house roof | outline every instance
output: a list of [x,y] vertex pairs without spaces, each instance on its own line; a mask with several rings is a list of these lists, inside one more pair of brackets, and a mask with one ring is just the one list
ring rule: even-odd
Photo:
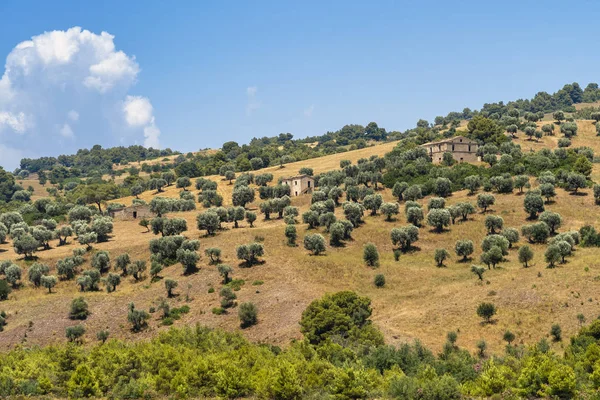
[[314,177],[313,177],[309,175],[304,174],[300,175],[290,177],[284,178],[283,177],[282,181],[292,180],[294,179],[309,178],[314,180]]
[[438,141],[430,142],[422,144],[421,146],[436,145],[455,142],[459,139],[463,139],[462,143],[473,144],[477,144],[477,142],[473,140],[467,138],[463,136],[456,136],[454,137]]

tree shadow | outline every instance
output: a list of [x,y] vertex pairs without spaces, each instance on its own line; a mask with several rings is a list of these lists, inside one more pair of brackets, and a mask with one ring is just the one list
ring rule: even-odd
[[238,264],[238,267],[241,268],[252,268],[253,266],[262,265],[266,263],[266,261],[264,260],[259,260],[249,263],[248,261],[244,261]]
[[412,244],[409,248],[405,249],[401,249],[401,252],[404,254],[411,254],[416,252],[421,251],[421,248],[417,246],[412,246]]
[[473,261],[473,257],[467,257],[466,259],[462,258],[457,261],[457,263],[461,264],[468,263]]
[[581,196],[583,197],[588,196],[588,193],[584,192],[570,192],[570,195],[573,196]]
[[498,321],[498,319],[488,319],[490,320],[486,320],[479,322],[480,326],[493,325],[495,325]]
[[450,232],[450,229],[448,228],[443,228],[440,230],[436,229],[438,228],[434,228],[429,230],[430,233],[438,234],[442,234],[446,232]]

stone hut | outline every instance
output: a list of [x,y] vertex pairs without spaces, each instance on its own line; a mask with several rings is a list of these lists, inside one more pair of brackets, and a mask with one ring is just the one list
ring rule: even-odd
[[131,220],[148,217],[148,218],[152,218],[156,215],[150,211],[149,205],[145,204],[135,204],[130,206],[109,210],[108,212],[111,217],[115,219],[124,220]]
[[293,196],[299,196],[299,195],[312,193],[314,189],[314,178],[308,175],[300,175],[296,176],[282,179],[281,184],[290,186],[290,195]]
[[442,162],[444,153],[449,152],[457,162],[475,162],[480,161],[477,155],[478,146],[477,142],[462,136],[457,136],[448,139],[424,144],[420,147],[424,147],[431,158],[433,163],[438,163]]

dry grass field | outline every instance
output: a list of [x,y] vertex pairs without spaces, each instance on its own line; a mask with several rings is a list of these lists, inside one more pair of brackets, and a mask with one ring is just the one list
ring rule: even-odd
[[[311,256],[301,245],[303,236],[309,232],[304,224],[298,224],[298,248],[285,245],[284,222],[280,220],[262,221],[262,214],[252,229],[244,222],[239,229],[228,228],[208,238],[196,229],[196,217],[199,211],[176,214],[188,221],[187,238],[199,238],[202,252],[209,247],[222,248],[224,262],[234,267],[233,279],[242,279],[246,282],[236,294],[240,303],[250,301],[258,304],[259,324],[243,331],[252,341],[286,345],[291,339],[301,337],[298,324],[302,311],[314,299],[328,292],[353,290],[372,299],[374,322],[384,333],[388,343],[395,344],[419,339],[435,351],[440,349],[449,330],[459,331],[458,344],[473,350],[478,339],[485,339],[492,351],[502,351],[502,334],[507,328],[514,332],[519,343],[533,343],[548,335],[552,324],[559,323],[566,338],[579,328],[576,316],[581,313],[590,321],[600,314],[600,265],[597,248],[579,248],[567,262],[554,269],[547,269],[542,257],[546,246],[532,245],[536,256],[530,268],[524,269],[517,261],[518,246],[525,244],[523,238],[497,269],[485,271],[483,284],[470,271],[471,263],[478,263],[481,239],[485,236],[484,215],[478,213],[468,221],[453,225],[444,233],[435,233],[426,226],[421,227],[417,250],[402,255],[398,262],[394,261],[389,233],[392,228],[407,224],[403,213],[393,222],[386,222],[382,216],[365,216],[365,223],[353,232],[353,240],[340,248],[327,247],[325,255]],[[87,342],[95,341],[95,332],[107,328],[113,337],[132,339],[146,338],[167,327],[161,326],[157,314],[153,314],[148,330],[137,334],[131,333],[127,321],[127,306],[129,301],[146,310],[167,294],[162,281],[151,283],[149,277],[137,284],[127,278],[114,293],[98,292],[80,293],[74,281],[59,283],[52,294],[29,285],[12,293],[9,300],[0,304],[10,315],[6,329],[0,336],[0,348],[10,348],[20,343],[43,344],[64,341],[64,327],[77,324],[67,318],[70,301],[79,295],[88,300],[92,314],[85,323]],[[179,281],[178,296],[171,300],[172,305],[188,304],[192,310],[174,325],[199,323],[239,331],[239,322],[235,308],[225,315],[216,316],[210,311],[219,305],[220,276],[203,254],[198,273],[185,277],[179,264],[166,268],[161,275]],[[573,196],[558,188],[556,201],[545,208],[561,213],[565,222],[559,231],[577,229],[586,223],[600,227],[600,215],[590,190],[585,190],[585,195]],[[115,221],[114,234],[110,241],[95,245],[94,250],[109,250],[112,258],[127,251],[134,259],[149,259],[148,242],[153,236],[134,221]],[[340,159],[355,160],[375,154],[382,155],[393,148],[395,142],[351,152],[286,165],[283,169],[273,168],[265,169],[276,177],[295,174],[303,166],[313,167],[316,173],[338,168]],[[497,202],[489,213],[502,216],[507,227],[520,227],[528,222],[523,207],[523,196],[516,194],[496,195]],[[248,268],[241,268],[234,254],[237,245],[258,239],[263,240],[265,248],[264,264]],[[477,246],[472,262],[460,263],[452,250],[457,239],[472,239]],[[51,250],[38,252],[39,260],[54,267],[57,260],[70,254],[77,244],[58,247],[54,242]],[[494,324],[482,325],[474,310],[481,301],[493,302],[499,309]],[[364,265],[362,258],[363,246],[369,242],[376,244],[381,255],[380,267],[375,270]],[[573,146],[588,145],[599,150],[594,131],[587,130],[584,120]],[[444,268],[436,268],[433,255],[436,248],[446,248],[453,255]],[[446,200],[449,205],[463,201],[475,202],[475,197],[459,191]],[[17,259],[9,243],[0,246],[0,259]],[[232,187],[218,177],[211,178],[219,181],[219,189],[226,200],[230,200]],[[309,195],[293,199],[293,204],[305,211],[310,203]],[[377,289],[372,280],[379,272],[386,276],[386,287]],[[179,189],[169,187],[163,196],[178,196]],[[542,142],[550,148],[555,137],[545,137]],[[387,201],[393,200],[389,189],[381,193]],[[147,192],[140,196],[148,201],[154,194]],[[248,207],[256,210],[260,199]],[[21,266],[26,267],[24,260],[16,260]],[[561,343],[552,345],[560,352]],[[327,235],[322,227],[317,232]],[[130,198],[118,202],[130,203]],[[341,209],[335,212],[341,219]],[[217,290],[209,294],[210,286]]]

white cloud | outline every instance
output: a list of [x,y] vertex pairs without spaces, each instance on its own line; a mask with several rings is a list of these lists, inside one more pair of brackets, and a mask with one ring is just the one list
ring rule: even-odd
[[246,114],[249,116],[255,111],[259,109],[261,107],[261,103],[258,101],[256,97],[258,89],[256,86],[251,86],[246,88],[247,101],[246,110]]
[[144,145],[146,147],[159,148],[159,140],[160,130],[156,126],[154,122],[154,118],[152,118],[151,124],[144,128],[144,138],[145,136]]
[[304,110],[304,115],[305,117],[310,118],[312,115],[314,111],[314,105],[310,105],[309,107]]
[[72,110],[67,113],[68,120],[69,119],[75,122],[79,120],[79,114],[77,111],[73,110]]
[[[125,145],[141,141],[142,137],[154,147],[159,147],[160,131],[156,125],[152,104],[148,98],[141,96],[129,96],[128,92],[137,80],[140,68],[134,57],[116,49],[113,35],[105,32],[97,34],[76,26],[65,31],[46,32],[17,44],[7,56],[4,72],[0,77],[0,149],[15,148],[30,156],[54,155],[73,152],[80,148],[99,143],[105,146],[120,144],[120,138],[125,138]],[[75,139],[67,146],[56,138],[65,137]],[[15,167],[4,160],[0,158],[0,163],[6,166]],[[25,135],[26,140],[16,138]],[[74,123],[78,134],[74,133]]]
[[152,120],[153,108],[148,98],[139,96],[127,96],[124,102],[123,109],[126,122],[131,126],[144,126],[149,124]]
[[25,115],[23,112],[17,113],[13,113],[4,111],[0,111],[0,133],[3,127],[9,127],[15,132],[19,134],[23,134],[27,128],[27,123]]
[[59,132],[61,135],[62,136],[66,138],[74,138],[74,133],[72,129],[69,124],[64,124],[60,130]]

